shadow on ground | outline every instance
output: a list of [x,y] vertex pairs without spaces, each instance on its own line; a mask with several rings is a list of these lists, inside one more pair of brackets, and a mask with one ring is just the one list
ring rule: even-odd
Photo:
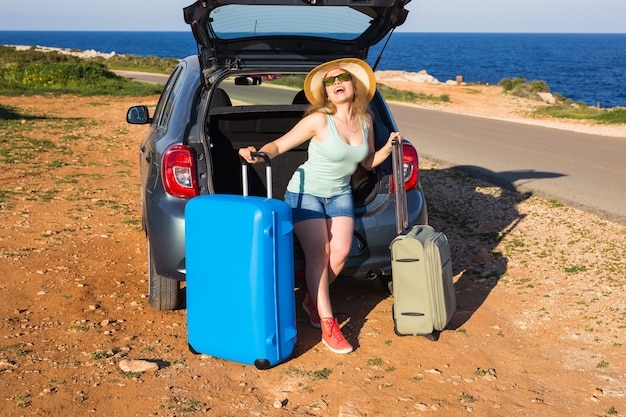
[[[457,300],[457,311],[447,328],[458,329],[478,310],[507,271],[508,260],[499,247],[504,237],[517,227],[524,217],[518,210],[517,206],[533,194],[526,192],[519,192],[514,184],[525,179],[555,178],[562,175],[557,173],[530,171],[514,171],[498,173],[491,172],[483,168],[471,166],[458,166],[445,169],[420,169],[421,180],[428,205],[429,223],[437,230],[444,232],[449,240],[452,255],[454,274],[457,279],[455,285]],[[524,242],[514,242],[509,244],[522,244]]]
[[[533,171],[516,171],[495,174],[478,167],[458,166],[446,169],[420,169],[420,176],[428,207],[429,223],[437,230],[445,233],[449,240],[452,256],[457,306],[457,311],[447,328],[454,330],[462,327],[481,306],[507,271],[508,260],[500,250],[499,244],[524,218],[516,206],[530,197],[531,193],[518,192],[514,183],[526,179],[554,178],[562,174]],[[350,343],[357,349],[359,337],[368,315],[380,302],[390,296],[379,280],[365,281],[342,277],[333,284],[331,294],[335,315],[340,322],[348,321],[343,331]],[[298,338],[292,357],[298,357],[320,343],[321,331],[311,326],[301,306],[305,295],[303,280],[296,280],[296,324],[298,331]]]

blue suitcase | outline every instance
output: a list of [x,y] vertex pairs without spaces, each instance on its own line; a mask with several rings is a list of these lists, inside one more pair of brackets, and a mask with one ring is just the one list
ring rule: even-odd
[[247,195],[247,166],[243,163],[244,195],[204,195],[191,199],[185,207],[186,287],[188,342],[191,351],[247,364],[253,364],[260,369],[266,369],[286,360],[293,352],[297,336],[296,323],[293,254],[293,227],[290,207],[283,201],[271,198],[271,170],[268,157],[261,155],[266,160],[268,198]]

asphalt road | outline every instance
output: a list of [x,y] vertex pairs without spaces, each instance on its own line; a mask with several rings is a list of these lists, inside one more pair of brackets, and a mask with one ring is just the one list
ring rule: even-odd
[[[626,224],[626,138],[616,138],[578,133],[557,129],[422,109],[395,103],[390,106],[402,135],[413,143],[422,157],[436,162],[443,167],[466,171],[499,185],[521,192],[529,192],[542,197],[555,200],[605,217],[610,220]],[[167,77],[161,75],[119,72],[119,74],[139,81],[164,83]]]
[[499,185],[522,192],[529,192],[598,214],[611,220],[626,224],[626,138],[617,138],[579,133],[557,129],[421,109],[399,104],[391,104],[390,108],[403,135],[413,143],[421,156],[445,166],[471,172]]

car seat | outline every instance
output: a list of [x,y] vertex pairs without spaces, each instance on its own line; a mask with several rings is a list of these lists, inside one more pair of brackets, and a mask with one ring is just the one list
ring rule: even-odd
[[232,106],[232,103],[227,93],[221,88],[217,88],[212,97],[209,106],[209,108]]
[[310,104],[307,98],[306,97],[304,90],[300,90],[294,97],[292,101],[292,104],[306,104],[306,105]]

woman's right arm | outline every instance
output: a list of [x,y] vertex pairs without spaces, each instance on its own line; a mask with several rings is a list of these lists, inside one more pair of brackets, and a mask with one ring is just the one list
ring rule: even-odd
[[[316,112],[303,118],[289,131],[284,135],[273,141],[262,146],[258,151],[266,153],[271,159],[292,149],[312,138],[318,136],[318,131],[322,131],[326,123],[326,118],[322,113]],[[257,151],[254,145],[239,149],[239,155],[245,159],[248,163],[255,163],[259,162],[259,158],[252,158],[251,153]]]

